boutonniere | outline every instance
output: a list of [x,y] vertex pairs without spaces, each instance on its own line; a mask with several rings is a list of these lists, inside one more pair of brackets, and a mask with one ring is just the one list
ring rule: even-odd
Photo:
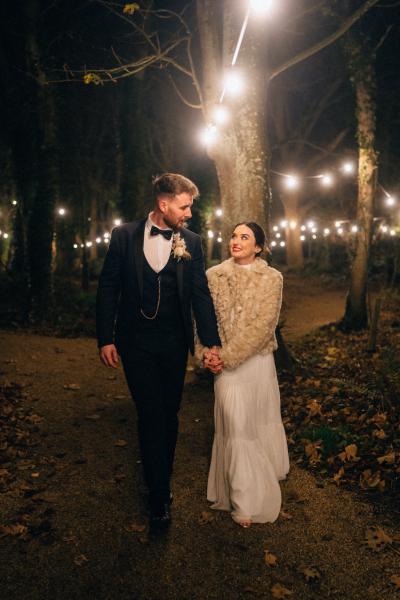
[[192,255],[188,252],[185,241],[181,236],[180,233],[174,233],[172,237],[173,237],[171,252],[174,258],[179,262],[181,259],[186,260],[190,260]]

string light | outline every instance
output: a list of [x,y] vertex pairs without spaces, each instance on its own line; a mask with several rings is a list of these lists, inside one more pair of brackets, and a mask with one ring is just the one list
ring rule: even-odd
[[220,243],[222,242],[222,238],[220,235],[217,239],[217,242]]
[[305,241],[306,238],[305,235],[301,235],[300,238],[301,241]]
[[351,228],[351,232],[353,233],[357,233],[358,231],[358,227],[357,225],[353,225]]
[[237,97],[241,95],[245,89],[245,85],[243,77],[239,72],[235,70],[230,70],[225,76],[224,87],[227,95],[233,97]]
[[396,203],[396,202],[395,198],[389,195],[386,199],[386,205],[390,207],[395,205]]
[[305,225],[301,225],[300,229],[301,231],[305,231],[306,230],[306,226]]
[[200,133],[200,138],[202,142],[205,146],[209,146],[213,144],[217,140],[218,136],[218,131],[215,125],[209,125]]
[[277,242],[273,240],[271,243],[271,246],[274,247],[277,245]]
[[78,248],[78,244],[74,243],[73,246],[73,248],[77,249]]
[[284,241],[281,241],[279,245],[282,247],[286,247],[284,246],[286,245]]
[[9,237],[9,234],[5,232],[3,234],[3,238],[6,239]]
[[296,189],[300,186],[299,185],[300,182],[298,177],[293,175],[288,175],[286,176],[285,185],[288,189]]
[[328,228],[324,228],[323,232],[324,234],[324,236],[328,236],[330,233],[330,229]]
[[354,172],[355,168],[354,169],[354,164],[350,162],[347,162],[342,165],[342,171],[346,174],[351,174]]
[[96,237],[96,240],[95,240],[97,244],[101,243],[101,241],[102,241],[100,237]]
[[343,234],[343,228],[339,227],[337,230],[337,232],[340,236],[341,235]]
[[272,4],[273,6],[273,1],[271,0],[250,0],[250,7],[253,12],[257,15],[262,15],[270,11]]
[[223,210],[221,208],[217,208],[215,212],[216,216],[218,217],[222,217],[223,213]]
[[17,200],[13,199],[15,200],[12,200],[12,205],[16,206],[17,204]]
[[228,122],[230,118],[230,114],[228,110],[223,106],[217,106],[214,110],[213,112],[213,116],[216,123],[220,125],[223,125]]
[[208,238],[211,239],[215,238],[214,237],[214,232],[212,230],[208,230],[207,235],[208,233]]
[[297,222],[293,220],[291,221],[290,222],[290,229],[292,230],[296,229],[297,225]]
[[396,234],[395,230],[391,229],[390,232],[390,236],[395,236]]
[[333,178],[332,175],[328,174],[324,174],[321,178],[322,185],[325,187],[328,187],[332,186],[333,182]]
[[315,227],[315,222],[311,220],[311,222],[310,220],[307,224],[308,229],[312,229],[311,230]]
[[288,224],[289,223],[285,220],[282,220],[280,224],[280,225],[282,228],[286,228]]
[[314,233],[312,236],[312,240],[313,238],[314,240],[318,238],[317,237]]
[[275,237],[279,239],[280,237],[281,239],[281,234],[280,233],[276,233]]
[[279,230],[279,228],[276,224],[274,227],[273,225],[273,231],[275,232]]
[[119,226],[121,225],[122,220],[118,218],[114,220],[114,225],[118,227]]
[[60,208],[58,209],[58,213],[60,216],[64,216],[66,213],[66,209],[64,208]]

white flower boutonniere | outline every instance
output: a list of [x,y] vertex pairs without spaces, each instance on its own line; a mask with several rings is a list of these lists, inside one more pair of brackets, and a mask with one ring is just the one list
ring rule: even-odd
[[191,260],[191,254],[187,251],[185,240],[181,237],[180,233],[173,233],[173,240],[172,245],[171,252],[173,256],[177,261],[184,260]]

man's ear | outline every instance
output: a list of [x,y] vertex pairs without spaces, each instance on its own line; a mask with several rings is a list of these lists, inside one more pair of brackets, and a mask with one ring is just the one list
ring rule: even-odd
[[162,196],[157,199],[157,204],[158,208],[161,213],[165,214],[168,208],[168,206],[169,202],[167,197],[166,196]]

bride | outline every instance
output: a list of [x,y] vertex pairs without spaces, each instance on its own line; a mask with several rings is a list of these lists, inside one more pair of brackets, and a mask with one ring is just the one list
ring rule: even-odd
[[215,373],[215,433],[208,482],[207,497],[214,509],[230,511],[234,521],[247,528],[254,523],[274,522],[279,515],[281,504],[280,480],[284,479],[289,470],[287,443],[280,413],[280,398],[273,353],[277,346],[275,331],[279,316],[282,294],[282,275],[260,258],[265,245],[265,233],[257,223],[239,223],[233,231],[229,245],[231,258],[207,271],[208,282],[215,306],[222,345],[219,356],[206,348],[199,348],[200,356],[205,356],[204,365]]

